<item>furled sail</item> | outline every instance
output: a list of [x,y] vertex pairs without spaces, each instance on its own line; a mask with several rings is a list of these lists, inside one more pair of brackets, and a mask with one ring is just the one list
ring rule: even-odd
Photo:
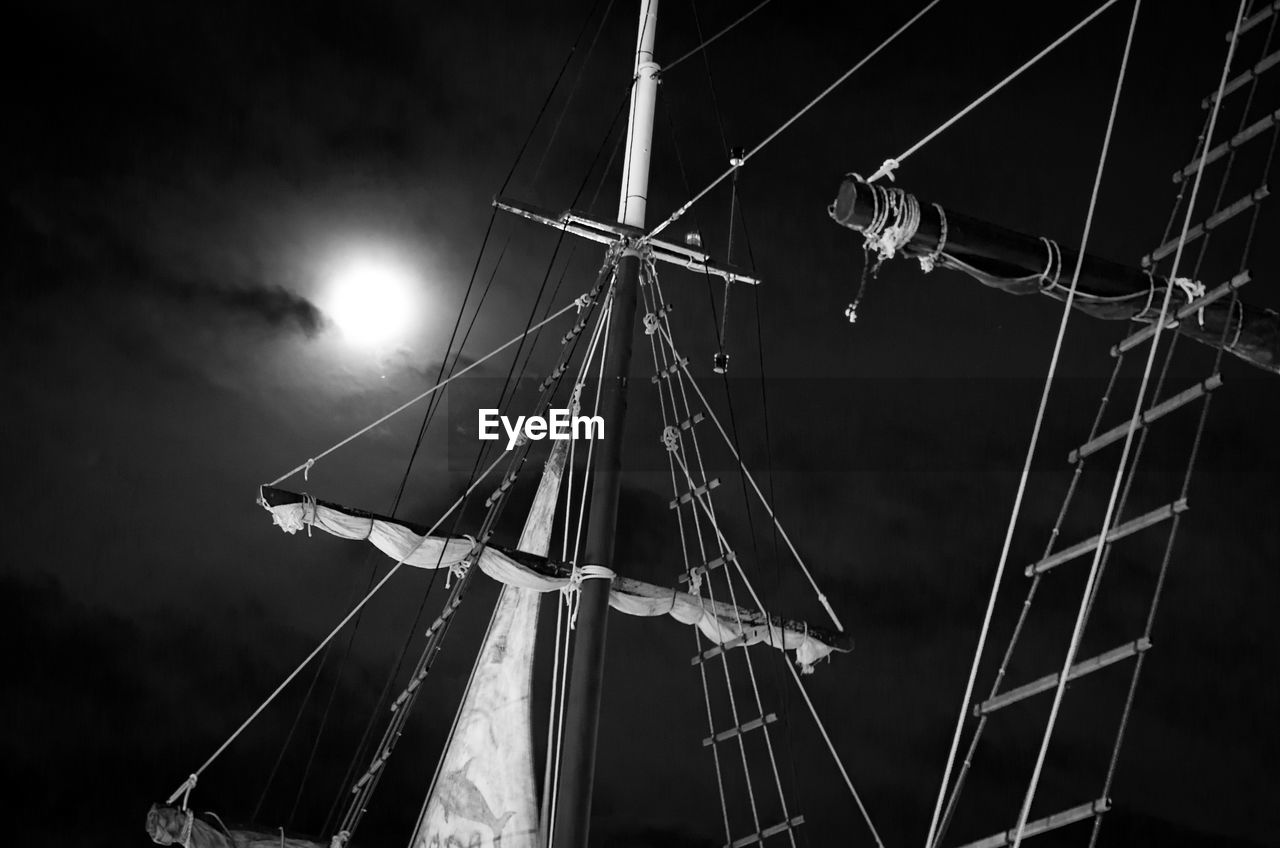
[[[794,652],[797,663],[806,670],[835,651],[847,652],[852,649],[851,637],[681,591],[619,576],[612,580],[610,607],[626,614],[642,616],[668,615],[682,623],[696,626],[710,641],[732,647],[765,643]],[[426,534],[424,527],[271,487],[262,488],[261,501],[281,529],[289,533],[315,528],[344,539],[366,539],[390,558],[421,568],[447,567],[462,562],[474,546],[473,539]],[[489,544],[478,558],[479,569],[499,582],[541,593],[567,589],[571,584],[571,569],[538,556]]]
[[[1173,287],[1170,306],[1175,316],[1170,328],[1211,347],[1220,348],[1265,371],[1280,374],[1280,313],[1227,296],[1250,279],[1245,272],[1204,292],[1198,282],[1184,279],[1170,280],[1150,267],[1128,267],[1064,246],[1046,238],[1027,235],[919,199],[903,190],[870,185],[854,174],[843,180],[827,212],[835,222],[864,235],[894,233],[900,251],[921,261],[926,267],[941,266],[965,273],[984,284],[1012,294],[1042,293],[1059,300],[1065,300],[1078,261],[1081,269],[1073,308],[1097,318],[1155,323],[1167,289]],[[1149,256],[1144,264],[1156,263],[1178,243],[1176,239]]]
[[[410,848],[447,848],[451,846],[503,846],[507,848],[538,848],[538,811],[533,760],[531,705],[532,670],[540,592],[508,583],[502,590],[453,729]],[[546,557],[569,442],[555,442],[516,549],[526,554]]]
[[185,848],[329,848],[321,843],[286,836],[281,832],[269,832],[222,828],[220,823],[216,826],[205,821],[190,811],[171,806],[153,805],[149,811],[146,824],[147,833],[155,843],[162,845],[176,844]]

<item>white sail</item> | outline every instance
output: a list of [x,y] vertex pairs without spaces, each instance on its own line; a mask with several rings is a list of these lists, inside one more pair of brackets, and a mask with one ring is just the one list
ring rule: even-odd
[[[532,748],[531,699],[532,670],[540,592],[511,585],[504,585],[460,710],[411,845],[416,848],[536,848],[538,841],[538,810]],[[566,453],[567,441],[557,442],[547,463],[519,541],[518,550],[541,557],[546,557]]]

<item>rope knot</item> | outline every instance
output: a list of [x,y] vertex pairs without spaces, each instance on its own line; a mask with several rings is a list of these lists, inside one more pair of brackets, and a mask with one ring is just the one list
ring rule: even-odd
[[871,182],[881,176],[885,177],[891,182],[895,181],[895,172],[900,166],[899,160],[892,158],[887,158],[882,164],[876,174],[871,177]]
[[645,335],[652,336],[659,330],[660,323],[657,315],[652,312],[649,312],[644,315],[643,320]]
[[583,576],[582,569],[574,564],[567,583],[560,591],[565,604],[569,612],[569,629],[575,629],[579,605]]
[[[1188,303],[1190,303],[1206,294],[1206,288],[1203,283],[1183,277],[1173,278],[1171,282],[1178,287],[1186,298]],[[1197,316],[1198,318],[1198,323],[1200,327],[1204,327],[1204,312],[1203,307],[1198,310]]]
[[856,323],[857,317],[856,305],[853,303],[849,303],[844,311],[844,314],[850,324]]
[[937,203],[932,204],[939,214],[940,226],[940,232],[938,242],[934,250],[930,253],[919,256],[918,261],[923,272],[927,274],[932,272],[945,249],[948,235],[948,224],[944,209]]
[[592,296],[588,293],[584,293],[574,300],[574,304],[579,314],[584,309],[590,306],[592,302]]
[[674,453],[679,449],[679,431],[673,426],[668,426],[664,428],[661,438],[663,444],[669,452]]
[[304,481],[309,481],[309,472],[315,464],[316,460],[313,458],[309,458],[304,465],[303,471],[304,477]]

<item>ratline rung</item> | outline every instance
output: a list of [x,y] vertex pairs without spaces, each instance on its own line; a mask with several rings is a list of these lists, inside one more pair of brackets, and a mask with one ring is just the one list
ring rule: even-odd
[[713,745],[733,738],[755,729],[761,728],[768,724],[775,723],[778,719],[776,713],[768,713],[756,719],[751,720],[739,726],[717,733],[712,737],[705,737],[702,743],[705,748]]
[[706,484],[698,486],[689,492],[681,494],[678,499],[674,499],[669,502],[669,508],[675,510],[679,505],[692,502],[695,497],[700,497],[717,488],[721,485],[718,478],[712,478]]
[[[1164,326],[1166,330],[1174,328],[1185,318],[1250,282],[1252,277],[1249,271],[1245,270],[1201,296],[1191,301],[1176,311]],[[1158,321],[1154,321],[1145,327],[1122,340],[1111,349],[1111,356],[1116,357],[1127,352],[1155,335]]]
[[[1189,507],[1185,498],[1158,508],[1114,527],[1106,536],[1106,542],[1109,544],[1185,511]],[[1055,553],[1037,563],[1027,566],[1024,573],[1029,577],[1047,571],[1059,565],[1079,557],[1095,549],[1098,545],[1099,534],[1063,550]]]
[[[1239,32],[1241,36],[1263,22],[1273,14],[1280,10],[1280,0],[1272,0],[1274,1],[1258,12],[1245,19],[1241,24]],[[1234,32],[1230,30],[1225,33],[1224,39],[1230,43]]]
[[677,373],[683,367],[688,365],[689,359],[681,357],[675,362],[665,368],[661,369],[658,373],[650,377],[652,383],[657,384],[660,378],[665,379]]
[[[1227,83],[1222,92],[1224,98],[1238,90],[1263,73],[1280,62],[1280,49],[1264,58],[1251,68],[1245,71]],[[1216,91],[1201,100],[1201,109],[1208,109],[1214,102],[1217,97]]]
[[[1023,828],[1023,839],[1049,832],[1082,821],[1109,810],[1111,806],[1110,799],[1103,799],[1083,804],[1038,820],[1027,822]],[[1013,844],[1016,834],[1016,828],[964,845],[960,848],[997,848]]]
[[725,848],[742,848],[762,842],[766,839],[792,829],[804,823],[804,815],[797,815],[783,822],[764,829],[757,833],[735,840],[731,843],[726,844]]
[[[1248,127],[1242,130],[1230,139],[1215,146],[1204,156],[1203,165],[1207,166],[1219,160],[1229,152],[1238,148],[1250,140],[1262,134],[1280,120],[1280,108],[1274,112],[1265,116]],[[1177,183],[1194,175],[1202,166],[1202,161],[1198,156],[1193,162],[1173,174],[1172,181]]]
[[[735,555],[732,551],[728,551],[723,555],[715,558],[702,566],[697,566],[690,570],[696,575],[700,575],[705,574],[727,563],[735,561]],[[678,581],[682,583],[689,581],[690,575],[686,573],[678,575]]]
[[679,426],[681,430],[690,430],[692,426],[702,422],[706,417],[700,412],[696,412],[692,417],[681,422]]
[[[1221,374],[1214,374],[1201,382],[1153,406],[1139,416],[1138,430],[1185,405],[1189,404],[1222,385]],[[1131,422],[1125,422],[1098,436],[1069,453],[1068,461],[1073,464],[1124,438],[1128,432]]]
[[[1056,688],[1061,673],[1054,673],[974,705],[973,710],[974,717],[980,717],[1043,692]],[[1144,637],[1083,661],[1072,665],[1067,677],[1069,682],[1092,672],[1119,662],[1146,651],[1151,647],[1150,641]]]
[[1188,230],[1184,240],[1180,237],[1172,239],[1142,258],[1142,266],[1147,267],[1174,253],[1180,241],[1189,244],[1269,196],[1269,188],[1263,185]]
[[734,648],[745,644],[745,637],[739,636],[720,645],[717,645],[691,658],[691,665],[695,665],[721,655]]

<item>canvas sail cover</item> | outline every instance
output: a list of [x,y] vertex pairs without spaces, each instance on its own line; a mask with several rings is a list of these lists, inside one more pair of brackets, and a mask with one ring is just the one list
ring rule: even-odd
[[327,844],[286,836],[281,831],[272,832],[224,828],[220,821],[213,825],[189,811],[166,805],[153,805],[148,812],[146,828],[148,834],[157,845],[177,845],[183,848],[330,848]]
[[[696,626],[712,642],[734,646],[764,643],[793,652],[797,663],[806,670],[835,651],[850,651],[853,643],[849,637],[692,594],[619,576],[613,579],[610,597],[611,608],[630,615],[647,616],[667,615],[685,624]],[[344,539],[366,539],[392,559],[421,568],[447,567],[463,561],[474,546],[470,538],[425,534],[426,528],[272,487],[262,488],[262,503],[272,515],[274,523],[287,533],[316,529]],[[570,585],[570,571],[542,556],[489,544],[476,563],[484,573],[506,585],[542,593],[564,589]]]
[[[508,848],[538,848],[538,811],[533,760],[531,704],[532,670],[540,592],[508,583],[503,587],[447,747],[442,758],[410,848],[453,848],[490,846]],[[524,553],[544,558],[547,554],[568,442],[556,442],[546,466],[516,549]]]

